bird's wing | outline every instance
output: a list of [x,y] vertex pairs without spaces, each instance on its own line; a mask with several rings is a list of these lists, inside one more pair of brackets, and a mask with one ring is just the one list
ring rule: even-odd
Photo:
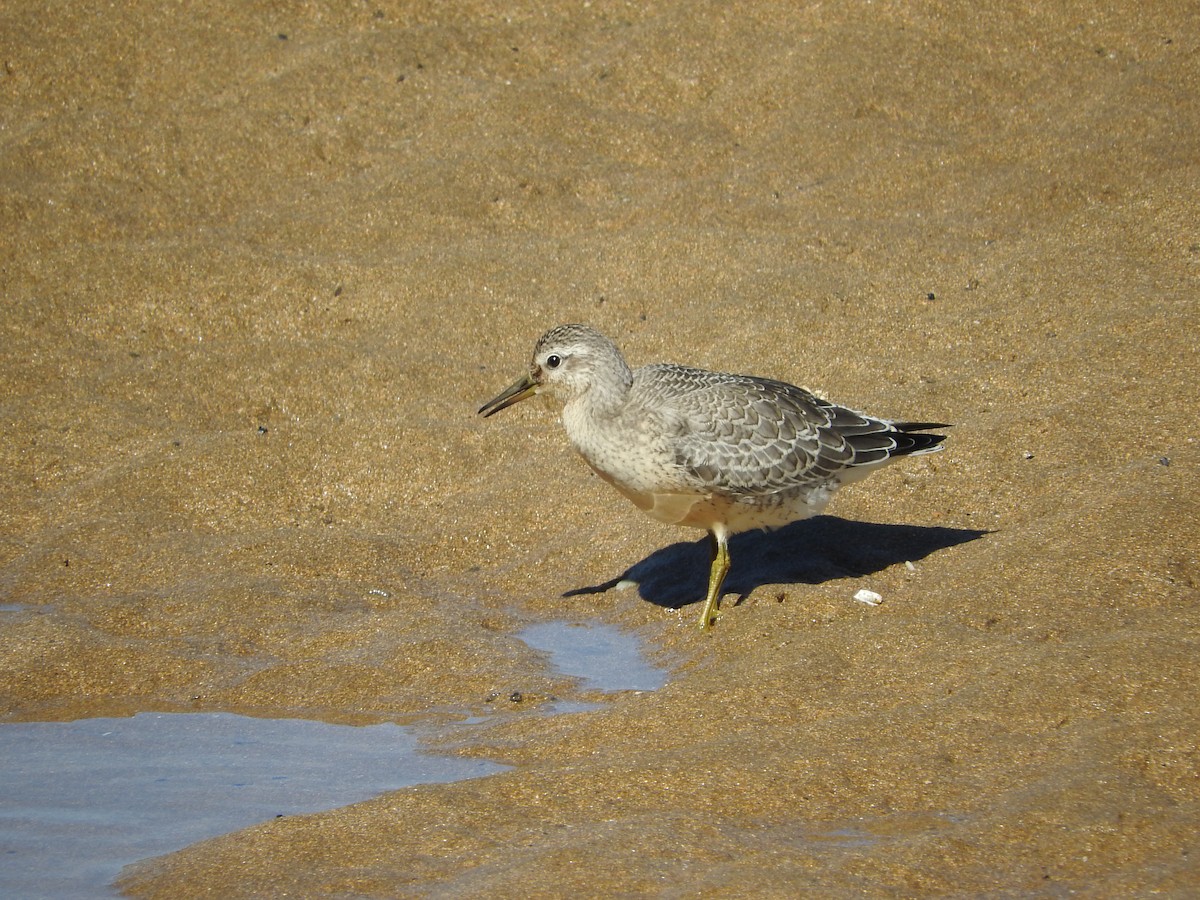
[[678,420],[673,444],[677,463],[699,488],[743,495],[764,495],[800,486],[824,483],[848,467],[885,462],[897,445],[892,424],[825,401],[798,387],[777,381],[671,366],[654,366],[653,378],[645,380],[658,395],[656,405],[672,409]]

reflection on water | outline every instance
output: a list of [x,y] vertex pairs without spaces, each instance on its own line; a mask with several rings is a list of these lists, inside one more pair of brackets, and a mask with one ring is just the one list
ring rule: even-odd
[[91,719],[72,722],[0,724],[0,895],[8,898],[113,896],[108,886],[126,864],[281,815],[319,811],[371,798],[387,791],[417,784],[451,781],[494,773],[505,767],[485,761],[431,756],[418,752],[412,731],[390,723],[356,728],[303,720],[259,719],[230,714],[141,714],[125,719]]

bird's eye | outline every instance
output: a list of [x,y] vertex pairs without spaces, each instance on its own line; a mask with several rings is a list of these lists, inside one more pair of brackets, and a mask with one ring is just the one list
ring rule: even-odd
[[546,362],[546,366],[551,369],[555,369],[559,367],[562,361],[560,356],[555,354],[547,357]]

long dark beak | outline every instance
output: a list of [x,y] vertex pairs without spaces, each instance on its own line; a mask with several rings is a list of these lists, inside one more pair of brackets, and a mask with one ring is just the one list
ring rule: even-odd
[[478,414],[488,417],[506,408],[532,396],[538,391],[539,386],[528,373],[518,380],[493,399],[487,402],[478,410]]

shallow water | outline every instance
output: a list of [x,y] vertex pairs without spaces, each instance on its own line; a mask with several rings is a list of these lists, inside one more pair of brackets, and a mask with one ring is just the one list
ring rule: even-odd
[[[505,768],[488,761],[429,755],[420,751],[415,730],[391,724],[358,727],[295,719],[261,719],[226,713],[141,713],[129,718],[98,718],[73,721],[0,724],[0,896],[8,898],[117,896],[110,885],[126,864],[276,817],[331,809],[407,786],[480,777]],[[645,662],[637,636],[602,624],[548,622],[526,628],[520,635],[530,646],[547,653],[556,672],[579,678],[583,689],[597,691],[652,690],[664,684],[665,674]],[[595,704],[555,703],[552,713],[573,712]]]
[[426,755],[418,750],[413,731],[390,723],[356,728],[303,720],[260,719],[225,713],[170,714],[142,713],[129,718],[98,718],[69,722],[0,724],[3,788],[0,792],[0,895],[7,897],[90,897],[115,893],[108,886],[124,865],[274,817],[325,810],[407,786],[482,776],[504,768],[492,762]]
[[662,687],[666,681],[666,673],[649,663],[642,654],[640,641],[632,634],[604,624],[572,621],[551,621],[525,627],[518,635],[530,647],[550,654],[551,667],[558,673],[579,678],[584,690],[611,692],[627,690],[651,691]]

